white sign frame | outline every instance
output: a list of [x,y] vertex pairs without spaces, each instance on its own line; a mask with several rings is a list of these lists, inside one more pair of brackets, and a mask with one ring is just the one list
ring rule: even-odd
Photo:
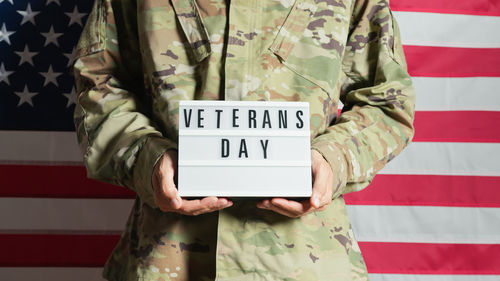
[[309,102],[227,101],[189,101],[180,101],[179,108],[178,192],[181,197],[203,197],[207,196],[230,197],[310,197],[312,190],[309,117]]

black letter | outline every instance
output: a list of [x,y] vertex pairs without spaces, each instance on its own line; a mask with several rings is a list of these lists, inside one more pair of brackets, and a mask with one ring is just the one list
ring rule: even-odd
[[254,110],[249,110],[249,128],[256,128],[256,111]]
[[263,124],[262,127],[263,129],[265,126],[265,124],[268,124],[269,128],[271,128],[271,124],[270,119],[269,112],[268,110],[264,110]]
[[187,115],[187,112],[185,108],[184,107],[184,112],[185,126],[188,128],[190,126],[190,122],[191,118],[192,109],[189,109],[189,115]]
[[303,111],[302,110],[298,110],[296,114],[296,116],[299,122],[296,123],[297,128],[302,128],[304,124],[303,121],[300,116],[304,115],[303,114]]
[[221,141],[221,157],[223,158],[227,158],[229,155],[229,140],[224,138]]
[[236,124],[236,119],[237,121],[238,117],[236,114],[239,110],[240,109],[233,109],[233,127],[240,127],[238,126],[240,125]]
[[267,159],[267,152],[268,140],[266,139],[264,144],[263,140],[260,140],[261,144],[263,149],[264,159]]
[[202,112],[204,112],[204,109],[198,109],[198,128],[202,128],[204,127],[201,122],[202,121],[205,119],[201,116]]
[[246,143],[245,139],[241,139],[239,154],[239,157],[240,159],[243,153],[245,154],[245,158],[248,158],[247,147],[246,148]]
[[[282,123],[285,130],[287,127],[287,111],[285,110],[283,111],[281,110],[278,111],[279,115],[279,128],[282,128]],[[283,113],[284,112],[284,115]]]
[[220,115],[222,111],[223,110],[218,109],[214,111],[218,112],[217,113],[217,128],[220,128]]

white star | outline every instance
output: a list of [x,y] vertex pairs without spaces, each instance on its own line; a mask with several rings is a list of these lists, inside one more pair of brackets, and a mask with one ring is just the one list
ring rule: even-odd
[[25,85],[24,90],[23,92],[15,92],[16,95],[20,98],[18,103],[17,106],[18,107],[25,103],[27,103],[32,106],[33,106],[32,98],[38,94],[38,93],[29,92],[27,85]]
[[81,26],[83,27],[82,18],[87,14],[83,13],[79,13],[78,9],[77,11],[77,7],[76,4],[72,13],[65,13],[69,18],[70,16],[70,21],[67,26],[71,26],[73,23],[77,23]]
[[6,70],[3,63],[0,66],[0,84],[3,80],[8,85],[10,85],[8,78],[8,76],[12,74],[15,71],[6,71]]
[[75,104],[76,104],[77,98],[75,87],[73,87],[71,93],[64,93],[63,95],[68,99],[66,107],[67,109],[70,105]]
[[63,33],[55,33],[54,30],[53,26],[51,26],[49,32],[45,33],[40,33],[47,38],[46,39],[44,46],[44,47],[51,43],[52,43],[59,47],[59,42],[58,44],[57,38],[63,35]]
[[54,2],[60,6],[60,0],[47,0],[46,6],[47,4],[47,6],[52,2]]
[[[13,5],[13,3],[14,5],[13,0],[6,0],[8,1]],[[0,0],[0,3],[4,2],[5,0]]]
[[27,62],[33,66],[34,66],[33,60],[33,56],[34,56],[38,53],[34,52],[30,52],[27,44],[25,47],[23,51],[21,52],[14,52],[17,54],[21,57],[21,59],[18,65],[22,65],[23,63]]
[[10,36],[16,32],[12,31],[8,31],[6,28],[5,24],[4,22],[0,31],[0,42],[4,41],[4,40],[10,45],[11,43],[9,37]]
[[58,87],[57,77],[63,74],[60,72],[53,72],[52,67],[50,64],[49,67],[48,72],[41,72],[40,74],[45,77],[43,87],[50,83],[52,83],[56,85]]
[[27,7],[28,8],[24,11],[17,10],[17,12],[23,16],[23,18],[21,24],[22,25],[27,22],[29,21],[30,22],[34,25],[36,25],[34,17],[41,12],[37,11],[39,12],[33,12],[31,9],[30,3],[28,3]]
[[76,55],[76,47],[74,47],[71,53],[64,53],[62,54],[68,58],[68,62],[67,67],[70,67],[73,63],[75,61]]

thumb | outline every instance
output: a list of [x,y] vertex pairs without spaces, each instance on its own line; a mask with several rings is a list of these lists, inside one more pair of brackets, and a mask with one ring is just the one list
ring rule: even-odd
[[171,151],[167,151],[162,157],[161,161],[159,174],[161,186],[161,191],[163,196],[167,201],[166,203],[173,209],[178,209],[182,206],[182,201],[178,193],[177,188],[174,181],[174,177],[176,173],[177,154]]

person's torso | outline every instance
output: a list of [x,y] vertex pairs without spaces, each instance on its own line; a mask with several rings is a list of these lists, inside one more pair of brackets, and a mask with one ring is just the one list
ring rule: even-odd
[[196,6],[190,1],[138,1],[138,28],[145,82],[152,96],[154,115],[158,119],[170,138],[177,140],[178,101],[188,99],[282,101],[305,101],[310,103],[311,113],[311,138],[324,131],[337,115],[340,88],[344,74],[340,65],[348,33],[351,8],[350,1],[288,1],[232,0],[228,9],[223,1],[198,1]]
[[[340,88],[345,75],[342,71],[341,61],[349,28],[351,1],[321,0],[289,1],[232,0],[228,9],[224,1],[195,1],[138,0],[138,29],[146,89],[152,97],[152,113],[164,134],[173,140],[177,139],[178,101],[196,99],[222,100],[305,101],[310,103],[311,138],[325,131],[337,115]],[[128,222],[126,231],[106,266],[105,275],[112,280],[153,280],[280,280],[367,280],[366,268],[350,226],[343,199],[339,196],[325,210],[294,219],[256,208],[256,201],[236,202],[234,206],[220,212],[193,217],[167,213],[151,208],[137,200]]]

